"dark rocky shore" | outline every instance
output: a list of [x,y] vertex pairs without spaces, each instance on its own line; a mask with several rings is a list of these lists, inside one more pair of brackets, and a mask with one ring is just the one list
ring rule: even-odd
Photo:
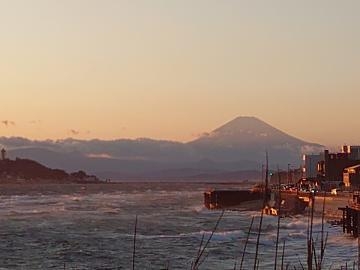
[[0,160],[0,183],[5,184],[28,183],[26,184],[37,183],[52,183],[56,184],[69,183],[96,183],[101,182],[97,177],[93,175],[89,175],[83,171],[68,173],[66,171],[59,169],[52,169],[45,166],[33,160],[16,158],[15,160],[8,159],[4,159]]

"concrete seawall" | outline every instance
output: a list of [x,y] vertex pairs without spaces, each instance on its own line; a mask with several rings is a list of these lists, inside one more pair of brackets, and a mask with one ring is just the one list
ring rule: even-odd
[[209,209],[219,209],[233,207],[240,205],[245,202],[248,202],[262,200],[264,196],[264,193],[260,191],[242,190],[213,190],[204,193],[204,205]]

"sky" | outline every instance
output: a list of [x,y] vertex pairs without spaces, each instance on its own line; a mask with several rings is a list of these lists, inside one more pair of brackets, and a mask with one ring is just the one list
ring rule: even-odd
[[107,139],[146,137],[187,142],[214,129],[238,116],[255,116],[288,133],[302,139],[327,145],[360,144],[359,102],[360,98],[360,1],[354,0],[335,1],[329,0],[294,1],[188,0],[60,0],[0,0],[0,136],[20,136],[35,139],[59,139],[69,137],[84,139],[96,138]]

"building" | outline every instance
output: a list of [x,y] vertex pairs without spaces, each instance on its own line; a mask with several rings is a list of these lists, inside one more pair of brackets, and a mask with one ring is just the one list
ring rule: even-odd
[[355,160],[360,160],[360,146],[350,146],[350,159]]
[[345,187],[360,187],[360,164],[357,165],[345,168],[343,174],[343,180]]
[[321,154],[309,154],[303,155],[303,177],[306,178],[316,178],[318,175],[318,163],[324,160],[324,153],[319,153]]
[[319,175],[323,181],[330,181],[342,183],[343,181],[343,173],[345,168],[351,167],[360,164],[360,146],[349,146],[344,145],[340,153],[330,153],[328,149],[324,151],[324,159],[318,163],[318,169]]
[[6,150],[3,148],[2,147],[1,154],[2,160],[5,160],[6,158]]
[[302,178],[302,174],[301,169],[290,169],[287,171],[271,172],[270,177],[270,184],[275,185],[279,184],[279,180],[280,182],[280,184],[295,184]]

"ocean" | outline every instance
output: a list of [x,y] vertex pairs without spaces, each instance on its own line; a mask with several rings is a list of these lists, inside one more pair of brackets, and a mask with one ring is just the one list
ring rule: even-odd
[[[135,269],[189,269],[197,254],[203,235],[205,243],[222,212],[218,210],[209,210],[203,207],[203,192],[210,188],[245,188],[237,185],[181,183],[123,183],[110,185],[85,185],[7,186],[0,186],[0,269],[132,269],[134,227],[136,216],[138,217],[135,254]],[[199,269],[234,269],[235,262],[238,270],[251,219],[255,218],[244,260],[243,269],[253,269],[257,232],[261,211],[240,211],[225,211],[217,229],[204,253],[204,260]],[[302,269],[302,265],[306,268],[307,217],[300,215],[280,219],[279,259],[281,256],[283,244],[285,242],[284,257],[284,268],[295,269]],[[328,234],[324,263],[325,269],[340,269],[346,265],[351,269],[358,258],[358,243],[356,239],[342,233],[342,228],[325,223],[325,230]],[[259,269],[273,269],[277,227],[277,217],[264,216],[259,248]],[[317,253],[319,248],[321,225],[321,218],[317,216],[314,220],[314,237]],[[280,258],[278,264],[280,269]]]

